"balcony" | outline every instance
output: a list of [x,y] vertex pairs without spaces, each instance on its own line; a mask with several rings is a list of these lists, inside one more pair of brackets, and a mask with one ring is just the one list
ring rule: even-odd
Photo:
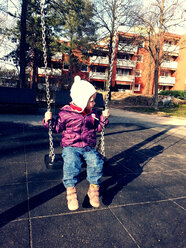
[[97,64],[103,64],[108,65],[109,63],[109,58],[107,57],[97,56],[94,56],[90,57],[90,63]]
[[133,75],[128,75],[116,74],[116,81],[121,81],[130,82],[134,82],[135,78],[135,76]]
[[178,56],[179,52],[179,47],[175,45],[164,44],[163,46],[163,50],[164,52],[168,52],[169,54],[176,55]]
[[[46,73],[48,74],[46,75],[53,76],[61,76],[61,69],[55,69],[47,68]],[[38,68],[38,74],[45,74],[45,69],[43,68]]]
[[117,65],[118,67],[122,67],[135,68],[136,66],[136,61],[123,59],[117,59]]
[[161,68],[165,68],[175,70],[177,69],[177,64],[179,64],[175,61],[165,61],[161,64]]
[[159,85],[168,85],[166,86],[170,85],[171,86],[175,84],[175,77],[160,76],[159,79]]
[[89,74],[89,78],[92,79],[102,80],[106,80],[107,78],[107,76],[105,72],[92,72],[92,70]]
[[138,47],[137,45],[131,45],[133,44],[129,45],[125,43],[119,43],[118,46],[118,51],[122,52],[120,51],[125,52],[131,54],[137,53]]

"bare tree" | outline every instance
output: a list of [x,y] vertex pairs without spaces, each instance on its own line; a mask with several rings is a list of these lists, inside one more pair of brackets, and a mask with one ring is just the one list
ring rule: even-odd
[[21,88],[26,86],[25,77],[26,59],[26,20],[27,10],[28,0],[22,0],[22,4],[21,19],[21,32],[20,49],[20,86]]
[[[15,4],[15,1],[9,0],[10,1],[2,0],[1,0],[0,7],[0,61],[2,61],[2,66],[5,70],[9,70],[10,67],[14,68],[13,61],[11,53],[15,49],[16,43],[16,39],[13,38],[10,34],[8,30],[13,27],[17,20],[18,20],[19,4],[20,3]],[[16,69],[18,73],[18,68],[16,68]]]
[[[107,50],[108,54],[109,62],[108,74],[110,70],[110,68],[113,50],[114,38],[116,30],[116,23],[118,12],[119,6],[119,0],[104,0],[100,1],[94,0],[95,10],[96,13],[95,18],[95,22],[97,22],[97,29],[98,37],[100,37],[100,40],[105,42],[102,42],[99,46],[99,41],[97,42],[96,47],[97,50],[103,51]],[[121,9],[121,13],[119,19],[119,26],[123,26],[128,27],[128,31],[131,25],[132,27],[133,25],[133,20],[130,16],[130,14],[133,10],[137,8],[138,2],[138,1],[123,0],[122,2]],[[119,39],[119,36],[116,38]],[[111,85],[111,89],[112,91],[112,87]],[[111,95],[110,93],[110,97],[111,99]],[[106,88],[108,87],[107,85]]]
[[144,42],[146,43],[145,49],[148,51],[154,63],[154,105],[155,109],[158,109],[158,87],[160,67],[163,61],[165,61],[168,55],[168,51],[163,50],[163,46],[164,40],[167,32],[172,32],[173,28],[181,26],[183,23],[183,17],[184,11],[182,8],[184,1],[175,0],[171,1],[161,0],[153,0],[149,7],[139,9],[133,13],[134,18],[136,23],[137,31],[139,35],[139,40],[141,43]]

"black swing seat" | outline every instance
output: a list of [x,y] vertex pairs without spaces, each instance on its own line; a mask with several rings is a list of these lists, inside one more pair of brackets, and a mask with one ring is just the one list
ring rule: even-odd
[[63,160],[61,154],[55,154],[55,158],[53,162],[52,161],[52,160],[49,156],[49,154],[46,154],[44,158],[45,164],[48,169],[62,169],[63,165]]

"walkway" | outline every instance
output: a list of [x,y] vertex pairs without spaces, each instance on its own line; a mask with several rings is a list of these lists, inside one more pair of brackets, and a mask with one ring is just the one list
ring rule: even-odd
[[[0,115],[0,227],[0,248],[7,248],[104,248],[136,248],[164,247],[169,248],[186,248],[185,223],[185,213],[186,201],[185,190],[186,158],[186,131],[185,120],[178,120],[167,118],[144,115],[120,110],[111,109],[110,124],[106,130],[105,138],[107,159],[107,164],[104,168],[101,189],[101,206],[97,209],[91,208],[88,202],[86,194],[88,187],[86,177],[85,168],[83,168],[77,188],[80,206],[79,210],[75,212],[69,212],[66,205],[65,191],[61,181],[62,169],[46,169],[44,162],[44,157],[48,152],[48,135],[46,131],[41,125],[42,116],[32,116]],[[54,135],[55,146],[59,143],[60,135]],[[60,153],[60,149],[56,148],[56,154]]]

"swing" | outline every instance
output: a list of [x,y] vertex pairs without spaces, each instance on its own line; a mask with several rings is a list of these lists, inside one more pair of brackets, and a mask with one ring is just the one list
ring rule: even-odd
[[[47,62],[46,41],[46,36],[45,32],[46,28],[45,23],[45,19],[44,8],[45,0],[40,0],[41,16],[42,37],[43,52],[44,66],[44,71],[46,87],[47,110],[47,111],[51,112],[50,88],[49,85],[49,78],[47,74]],[[47,168],[51,168],[54,169],[58,168],[62,168],[63,162],[61,155],[62,154],[56,154],[54,153],[54,149],[52,131],[51,121],[49,121],[49,129],[48,133],[49,137],[49,154],[45,155],[44,161]],[[108,79],[108,88],[107,93],[104,104],[106,110],[107,109],[108,109],[109,98],[111,85],[112,74],[114,58],[115,58],[116,46],[116,42],[119,24],[119,21],[121,9],[121,4],[122,0],[120,0],[119,3],[118,11],[117,15],[116,24],[113,43],[113,49],[111,57],[111,61]],[[101,136],[100,141],[98,145],[98,149],[104,160],[105,162],[105,147],[104,134],[105,124],[101,132]]]

